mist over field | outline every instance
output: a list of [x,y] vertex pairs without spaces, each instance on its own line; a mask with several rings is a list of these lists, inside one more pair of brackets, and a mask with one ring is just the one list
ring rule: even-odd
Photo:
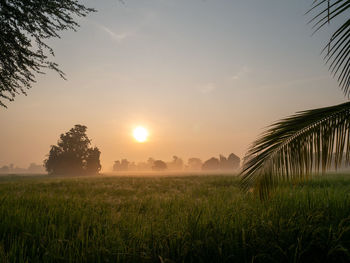
[[27,262],[131,262],[139,263],[213,262],[350,262],[350,25],[349,21],[350,0],[261,1],[229,0],[225,1],[201,0],[96,1],[92,0],[7,0],[0,2],[0,263]]
[[[223,154],[233,153],[242,158],[255,138],[271,123],[297,111],[341,103],[345,100],[323,63],[319,53],[328,40],[328,33],[311,36],[312,30],[306,23],[312,17],[303,15],[311,4],[308,0],[283,2],[270,1],[184,1],[125,1],[125,5],[117,1],[103,1],[83,0],[87,7],[93,7],[99,11],[79,19],[78,31],[60,31],[61,39],[51,39],[49,43],[56,53],[54,59],[66,75],[67,81],[62,80],[56,73],[42,69],[47,73],[37,75],[37,81],[25,96],[17,95],[15,101],[7,103],[8,108],[0,111],[1,128],[0,145],[0,167],[11,164],[25,169],[31,163],[42,164],[52,145],[56,144],[60,134],[64,133],[77,124],[87,125],[87,135],[92,139],[92,146],[97,146],[101,151],[102,171],[111,171],[115,161],[124,158],[137,162],[145,161],[150,157],[169,162],[174,154],[185,161],[194,156],[204,161]],[[149,130],[148,144],[135,143],[132,132],[139,125]],[[330,22],[330,31],[338,25]]]

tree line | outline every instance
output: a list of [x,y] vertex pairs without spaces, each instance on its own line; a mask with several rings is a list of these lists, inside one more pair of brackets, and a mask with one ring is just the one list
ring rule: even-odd
[[[87,127],[83,125],[77,124],[67,132],[60,135],[57,145],[52,145],[48,155],[44,162],[44,167],[49,174],[56,175],[86,175],[97,174],[101,171],[100,156],[101,152],[96,146],[92,148],[91,142],[86,133]],[[203,162],[200,158],[193,157],[188,159],[186,163],[179,157],[174,155],[172,160],[168,162],[151,158],[144,162],[137,163],[128,161],[127,159],[123,159],[115,161],[113,167],[113,171],[163,171],[167,170],[172,171],[223,171],[237,171],[240,166],[240,158],[232,152],[227,158],[221,154],[219,158],[213,157]]]
[[227,158],[223,155],[220,155],[219,158],[213,157],[203,162],[200,158],[194,157],[189,158],[186,164],[182,159],[177,156],[173,156],[172,160],[167,162],[162,160],[158,160],[151,157],[146,161],[137,163],[128,161],[127,159],[123,159],[115,161],[113,167],[113,171],[117,172],[124,171],[162,171],[166,170],[173,171],[221,171],[237,171],[240,166],[240,158],[232,152]]
[[[252,187],[257,189],[261,197],[268,197],[269,189],[275,187],[279,181],[289,180],[293,181],[305,178],[314,171],[318,172],[320,165],[323,172],[339,165],[345,155],[345,163],[350,164],[350,101],[334,106],[304,111],[281,120],[270,126],[252,145],[244,159],[248,160],[242,168],[242,188],[249,192]],[[61,32],[67,30],[76,30],[79,24],[75,21],[77,17],[83,17],[95,10],[80,4],[78,0],[43,1],[39,0],[25,1],[8,0],[0,2],[0,107],[6,107],[5,103],[14,100],[17,94],[25,94],[35,81],[37,74],[41,74],[47,69],[52,69],[64,78],[64,74],[59,68],[57,64],[49,59],[54,54],[54,50],[48,45],[47,41],[53,38],[58,38]],[[350,95],[350,24],[347,18],[350,4],[348,0],[314,0],[307,14],[313,14],[309,22],[317,32],[336,19],[337,25],[332,33],[329,41],[322,51],[331,72],[338,82],[347,99]],[[99,157],[100,153],[98,149],[89,147],[77,155],[74,151],[66,150],[59,145],[52,148],[48,158],[45,162],[45,167],[50,173],[67,172],[66,168],[60,170],[59,165],[70,159],[78,172],[85,173],[96,172],[100,171]],[[212,163],[217,165],[217,160],[212,159]],[[164,165],[160,159],[158,163]]]
[[38,174],[45,173],[45,169],[44,169],[43,165],[38,164],[34,163],[31,163],[27,168],[23,168],[13,165],[15,164],[4,165],[1,167],[0,168],[0,174]]

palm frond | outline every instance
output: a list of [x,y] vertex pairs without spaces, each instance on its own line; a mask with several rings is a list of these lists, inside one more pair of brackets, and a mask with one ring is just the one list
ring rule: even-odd
[[242,178],[241,184],[244,190],[248,190],[252,188],[256,189],[261,198],[266,198],[271,188],[281,181],[297,181],[305,179],[312,175],[312,172],[325,171],[333,165],[336,169],[341,162],[345,152],[346,163],[350,162],[350,102],[335,106],[303,111],[275,123],[254,142],[246,155],[241,174]]
[[[334,77],[336,77],[339,84],[346,96],[350,96],[350,23],[350,19],[347,19],[332,35],[329,41],[322,51],[325,61],[329,65],[329,69]],[[314,14],[309,23],[313,24],[314,32],[316,32],[336,18],[343,14],[348,14],[350,6],[350,0],[315,0],[311,8],[306,14]]]

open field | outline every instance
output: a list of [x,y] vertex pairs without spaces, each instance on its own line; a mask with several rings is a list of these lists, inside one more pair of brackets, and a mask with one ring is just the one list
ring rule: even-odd
[[244,195],[239,191],[237,178],[232,176],[212,176],[160,177],[100,177],[50,178],[43,176],[0,176],[0,262],[258,262],[350,262],[350,175],[329,176],[312,180],[307,183],[294,186],[281,186],[273,197],[267,202],[262,202],[249,195]]

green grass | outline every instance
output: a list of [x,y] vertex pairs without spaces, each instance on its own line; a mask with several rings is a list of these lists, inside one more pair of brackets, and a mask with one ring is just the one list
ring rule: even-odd
[[338,175],[315,179],[304,184],[281,186],[268,202],[261,202],[251,194],[243,195],[238,188],[238,178],[227,176],[149,177],[113,177],[61,178],[8,176],[0,177],[0,262],[258,262],[350,262],[350,176]]

